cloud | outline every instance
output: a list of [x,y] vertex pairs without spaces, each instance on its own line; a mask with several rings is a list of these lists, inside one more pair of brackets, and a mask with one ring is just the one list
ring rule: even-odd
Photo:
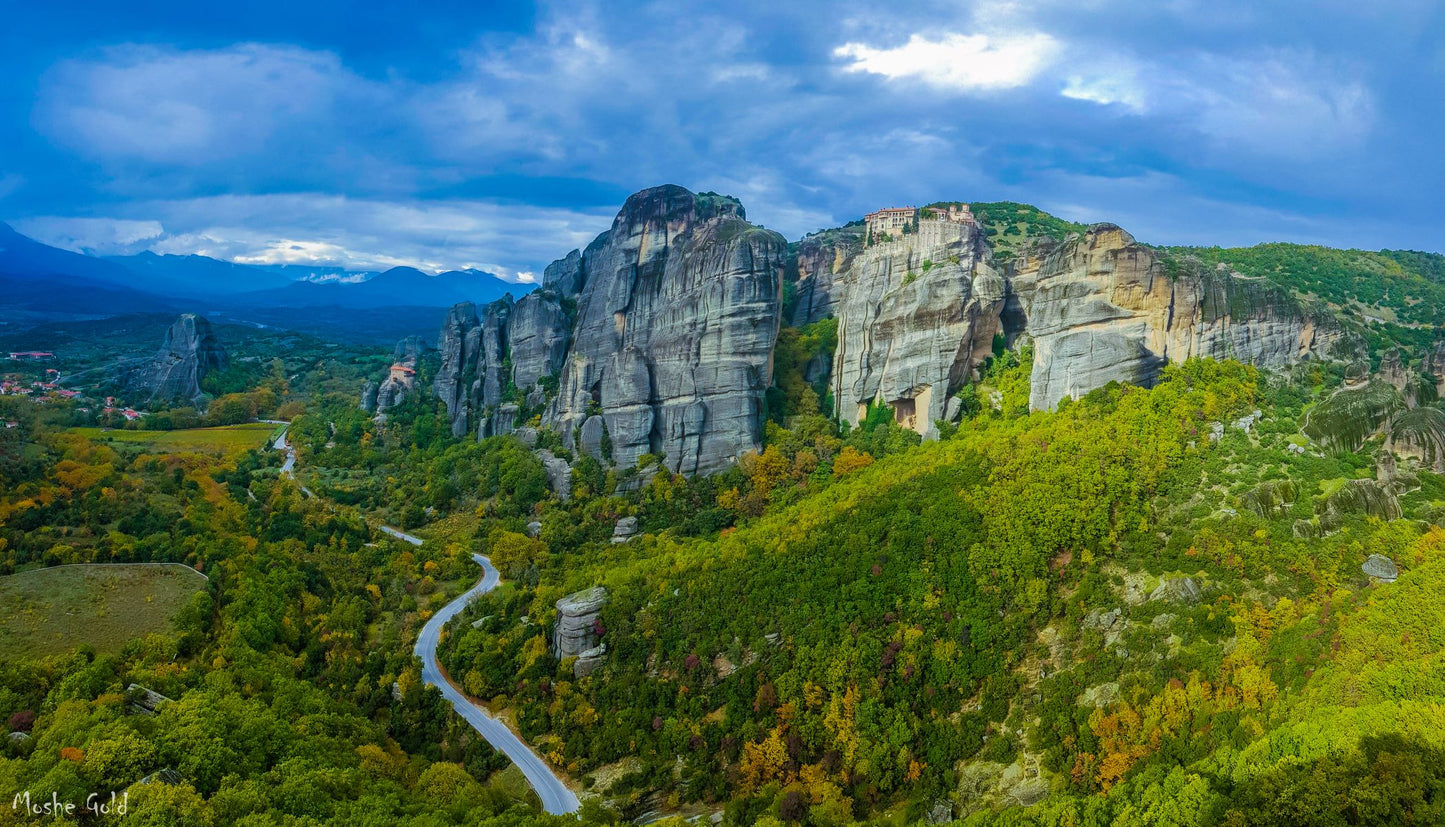
[[126,211],[153,216],[148,219],[42,217],[19,223],[16,229],[44,241],[77,250],[126,253],[148,248],[162,254],[197,254],[241,263],[302,264],[377,271],[403,265],[431,271],[476,268],[515,281],[535,271],[535,262],[548,262],[586,244],[611,223],[612,214],[475,201],[424,202],[354,199],[322,194],[231,195],[129,205]]
[[133,220],[98,218],[41,216],[14,221],[16,231],[49,245],[92,255],[125,255],[145,250],[164,237],[165,232],[160,222],[153,220]]
[[1059,44],[1052,36],[1038,32],[1003,36],[948,34],[934,41],[915,33],[902,47],[878,48],[859,42],[847,43],[834,49],[834,57],[851,59],[844,70],[880,75],[891,80],[910,79],[943,89],[970,92],[1016,88],[1027,84],[1053,61],[1059,50]]
[[1137,68],[1126,64],[1112,67],[1100,67],[1085,74],[1072,74],[1067,76],[1060,94],[1067,98],[1105,105],[1117,104],[1134,113],[1145,112],[1148,95],[1139,80]]
[[36,124],[55,141],[97,159],[135,159],[167,165],[197,165],[262,151],[274,137],[335,119],[348,103],[355,104],[377,92],[371,85],[346,70],[335,54],[296,47],[246,43],[222,49],[189,51],[148,45],[121,45],[106,50],[97,58],[67,60],[54,67],[42,81]]

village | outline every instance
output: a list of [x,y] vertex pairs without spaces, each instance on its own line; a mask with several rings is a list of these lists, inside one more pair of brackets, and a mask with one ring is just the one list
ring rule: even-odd
[[[17,370],[0,374],[0,397],[22,397],[37,405],[48,405],[63,401],[74,401],[78,406],[74,410],[76,414],[89,420],[93,414],[96,420],[105,424],[120,424],[124,422],[135,422],[147,414],[123,404],[113,396],[107,396],[102,399],[91,399],[79,391],[63,387],[59,368],[34,366],[30,371],[21,370],[22,365],[16,365]],[[7,361],[21,363],[52,362],[57,359],[54,353],[43,351],[9,351]],[[18,428],[19,422],[6,419],[3,424],[6,429]]]

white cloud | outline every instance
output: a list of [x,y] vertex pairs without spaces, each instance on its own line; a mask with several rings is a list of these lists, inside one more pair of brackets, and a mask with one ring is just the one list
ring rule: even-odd
[[1060,93],[1065,97],[1104,105],[1117,104],[1136,113],[1146,110],[1146,93],[1132,67],[1121,67],[1088,74],[1074,74],[1067,77]]
[[1053,62],[1059,51],[1059,43],[1052,36],[1039,32],[1003,36],[948,34],[937,40],[931,40],[919,34],[913,34],[905,45],[892,48],[878,48],[857,42],[847,43],[834,50],[834,57],[848,58],[851,62],[844,67],[846,71],[881,75],[886,78],[917,80],[935,87],[968,92],[1014,88],[1028,84]]
[[135,204],[126,210],[152,218],[39,218],[17,223],[18,230],[48,243],[64,242],[69,249],[124,253],[147,249],[164,254],[196,254],[243,263],[294,264],[342,267],[355,270],[378,270],[404,265],[430,271],[476,268],[515,282],[534,275],[536,263],[560,258],[573,248],[582,247],[610,225],[612,214],[476,201],[421,202],[347,198],[320,194],[233,195]]
[[14,226],[18,232],[50,246],[93,255],[121,255],[142,251],[163,237],[164,229],[159,221],[151,220],[122,220],[103,218],[37,216],[15,221]]
[[336,55],[295,47],[245,43],[222,49],[185,51],[151,46],[127,45],[110,48],[97,58],[68,60],[56,65],[42,81],[36,124],[53,139],[94,158],[136,158],[164,164],[200,164],[259,151],[275,133],[330,120],[345,100],[373,94],[367,83],[346,70]]

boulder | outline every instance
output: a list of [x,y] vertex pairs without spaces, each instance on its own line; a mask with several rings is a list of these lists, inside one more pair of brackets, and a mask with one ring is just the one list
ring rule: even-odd
[[583,452],[602,462],[609,460],[605,455],[603,442],[606,435],[606,428],[603,416],[595,415],[587,418],[581,426],[578,444],[578,448]]
[[554,654],[560,660],[570,657],[578,657],[580,662],[585,659],[592,662],[586,669],[593,669],[606,651],[602,647],[598,619],[601,609],[607,603],[608,595],[604,587],[597,586],[569,595],[557,601],[555,605],[558,613],[552,641]]
[[550,484],[554,492],[563,502],[570,498],[571,468],[567,462],[546,449],[541,449],[534,452],[542,462]]
[[540,521],[531,521],[526,526],[526,535],[535,539],[540,537],[543,526]]
[[619,519],[615,525],[612,540],[613,544],[629,542],[638,532],[638,519],[634,516],[628,516]]
[[1399,572],[1394,562],[1390,558],[1380,554],[1371,554],[1362,566],[1362,571],[1371,578],[1386,583],[1392,583],[1397,579]]

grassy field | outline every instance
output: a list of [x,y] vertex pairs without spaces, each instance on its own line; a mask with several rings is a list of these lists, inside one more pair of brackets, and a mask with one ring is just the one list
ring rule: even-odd
[[108,566],[66,566],[34,570],[0,578],[0,660],[62,653],[87,643],[101,653],[116,652],[131,640],[148,634],[169,632],[173,615],[206,585],[203,576],[182,566],[136,564]]
[[169,431],[146,431],[110,430],[99,428],[76,428],[72,430],[98,442],[138,445],[155,452],[200,452],[221,454],[249,450],[264,445],[278,428],[275,424],[249,423],[239,425]]

